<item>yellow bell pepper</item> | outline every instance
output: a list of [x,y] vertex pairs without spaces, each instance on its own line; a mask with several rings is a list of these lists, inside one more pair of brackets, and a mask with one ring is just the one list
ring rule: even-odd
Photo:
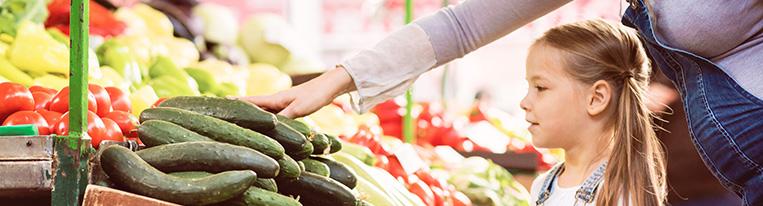
[[195,44],[189,40],[181,38],[172,37],[162,41],[167,49],[167,54],[174,62],[179,68],[186,68],[199,61],[199,52]]
[[148,30],[150,32],[154,35],[159,36],[169,37],[173,36],[173,32],[174,30],[171,22],[168,17],[161,12],[145,4],[136,4],[131,8],[133,12],[143,19]]
[[1,76],[10,81],[13,82],[19,83],[25,86],[29,86],[32,84],[33,80],[29,75],[20,70],[14,66],[9,62],[3,58],[1,56],[0,58],[0,76]]
[[3,42],[0,42],[0,58],[5,58],[8,50],[9,49],[9,45]]
[[69,86],[69,81],[66,79],[56,75],[48,74],[34,79],[32,85],[42,86],[50,88],[57,90],[61,90],[63,88],[67,86]]
[[132,113],[138,117],[142,111],[148,108],[159,99],[159,98],[152,87],[148,85],[145,85],[140,88],[136,90],[128,96],[132,105]]
[[273,94],[280,91],[290,88],[292,84],[290,76],[282,72],[275,67],[274,66],[262,63],[257,63],[249,66],[249,72],[247,88],[246,94],[252,96]]
[[109,86],[117,87],[124,91],[129,91],[130,86],[131,86],[130,82],[124,80],[120,74],[112,68],[107,66],[103,66],[100,68],[102,75],[100,78],[93,78],[89,79],[89,82],[106,87]]
[[27,22],[23,22],[18,29],[17,34],[9,52],[9,58],[10,62],[22,70],[29,71],[56,73],[68,75],[69,57],[69,50],[67,46],[57,41],[48,34],[42,25]]

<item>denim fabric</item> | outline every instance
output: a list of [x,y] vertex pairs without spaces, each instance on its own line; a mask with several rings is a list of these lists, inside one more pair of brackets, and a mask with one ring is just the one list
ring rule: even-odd
[[687,118],[691,139],[706,165],[725,187],[741,197],[745,205],[763,205],[763,100],[757,98],[746,91],[716,65],[707,59],[683,50],[670,47],[656,37],[651,19],[643,0],[633,0],[632,6],[627,10],[622,20],[623,24],[637,29],[655,67],[660,69],[674,84],[680,93]]

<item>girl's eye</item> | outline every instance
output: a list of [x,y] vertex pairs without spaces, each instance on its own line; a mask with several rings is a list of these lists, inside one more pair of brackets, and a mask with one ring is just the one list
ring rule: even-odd
[[536,90],[539,91],[543,91],[547,89],[547,88],[540,86],[535,86]]

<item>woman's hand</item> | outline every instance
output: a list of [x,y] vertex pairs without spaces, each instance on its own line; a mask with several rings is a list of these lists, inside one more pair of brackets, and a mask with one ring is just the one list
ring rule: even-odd
[[262,96],[237,97],[240,99],[253,103],[270,111],[278,111],[278,114],[291,118],[301,117],[312,113],[324,106],[332,102],[337,96],[350,91],[355,90],[355,86],[350,75],[345,70],[343,67],[339,66],[309,81],[281,92],[272,95]]

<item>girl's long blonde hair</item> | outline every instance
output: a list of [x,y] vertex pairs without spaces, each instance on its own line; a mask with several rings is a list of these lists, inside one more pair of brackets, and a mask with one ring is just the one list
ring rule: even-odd
[[614,89],[611,105],[616,106],[613,116],[614,139],[612,141],[612,150],[604,176],[604,181],[599,190],[596,201],[598,206],[622,205],[653,206],[664,205],[666,196],[665,160],[662,147],[655,134],[651,114],[645,103],[650,71],[650,66],[645,52],[635,31],[620,24],[599,20],[588,20],[556,27],[548,31],[535,42],[561,50],[565,55],[564,62],[568,73],[575,79],[591,84],[599,80],[606,80]]

